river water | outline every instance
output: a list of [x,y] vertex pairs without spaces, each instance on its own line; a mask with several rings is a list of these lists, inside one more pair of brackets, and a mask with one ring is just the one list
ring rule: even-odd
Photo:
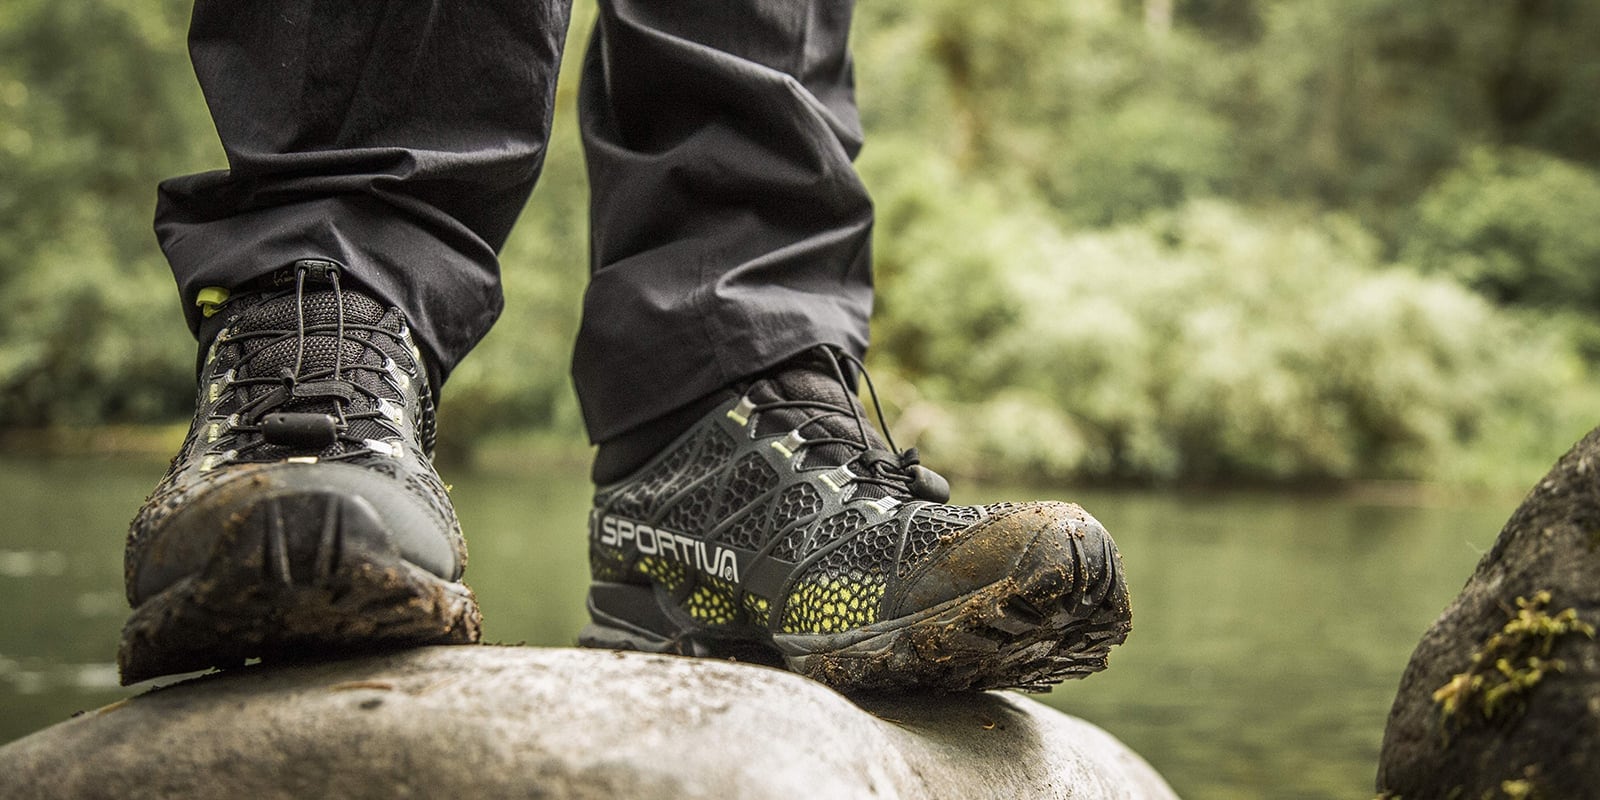
[[[1080,501],[1105,523],[1122,548],[1135,611],[1134,632],[1105,673],[1056,689],[1041,700],[1106,728],[1147,758],[1185,798],[1344,798],[1370,796],[1382,728],[1401,671],[1417,638],[1459,589],[1516,501],[1501,496],[1447,505],[1243,492],[1159,493],[956,487],[956,502],[1036,498]],[[160,463],[134,460],[0,460],[0,743],[131,694],[117,685],[113,654],[125,609],[121,585],[122,541],[129,517],[163,471]],[[570,645],[583,622],[582,599],[587,575],[583,535],[589,488],[582,472],[525,466],[513,476],[447,471],[471,549],[468,577],[483,605],[488,640],[533,645]]]

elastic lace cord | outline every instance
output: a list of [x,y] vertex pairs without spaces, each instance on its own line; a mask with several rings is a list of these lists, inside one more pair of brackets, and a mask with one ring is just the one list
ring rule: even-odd
[[[341,286],[339,282],[339,272],[333,269],[329,275],[335,297],[336,313],[336,338],[334,350],[335,354],[333,372],[334,381],[342,381],[342,365],[343,345],[345,341],[345,311]],[[334,403],[338,418],[338,430],[342,431],[348,428],[348,421],[343,401]],[[303,317],[303,305],[301,311]]]
[[[292,373],[285,371],[276,377],[266,376],[234,380],[232,386],[272,385],[276,389],[247,402],[236,412],[240,420],[259,420],[274,409],[292,401],[294,385],[299,382],[328,378],[346,384],[375,403],[382,399],[374,390],[353,381],[346,380],[343,359],[343,346],[348,334],[357,331],[386,336],[404,346],[397,334],[375,325],[347,323],[339,274],[335,269],[328,272],[336,307],[334,362],[331,370],[304,373],[304,358],[307,334],[327,331],[325,326],[307,326],[305,316],[304,287],[308,268],[297,266],[295,283],[296,325],[294,330],[262,329],[236,335],[235,342],[253,339],[269,339],[240,359],[239,366],[247,364],[267,349],[273,339],[292,335],[296,337],[296,356]],[[345,409],[347,400],[329,396],[337,416],[337,442],[358,446],[339,455],[347,457],[365,451],[364,442],[348,435],[349,423],[354,420],[378,419],[384,416],[377,409],[352,414]],[[259,421],[238,423],[233,430],[245,433],[260,433]],[[266,446],[265,439],[256,439],[237,448],[241,454]],[[381,370],[373,365],[350,364],[349,369]],[[371,341],[351,338],[363,347],[376,347]]]
[[[852,354],[840,349],[835,352],[836,358],[830,360],[836,377],[848,395],[850,388],[838,362],[845,361],[852,365],[866,384],[872,401],[879,426],[892,452],[898,457],[904,454],[895,444],[885,418],[882,407],[873,382],[863,362]],[[863,439],[865,439],[864,422],[852,403],[852,413],[862,430]]]
[[304,293],[304,283],[307,270],[302,267],[296,269],[295,297],[297,322],[297,343],[295,364],[291,375],[285,376],[292,391],[293,382],[297,381],[302,371],[305,346],[305,321],[303,297]]
[[782,408],[808,408],[820,411],[794,427],[799,431],[829,416],[848,415],[854,423],[860,438],[854,439],[832,435],[804,440],[800,445],[801,449],[829,444],[841,444],[858,451],[843,463],[847,465],[859,462],[874,449],[869,443],[866,421],[858,403],[851,401],[855,394],[841,366],[841,362],[849,363],[866,383],[883,436],[894,457],[893,463],[877,458],[866,463],[866,474],[857,476],[857,481],[883,486],[904,494],[911,494],[912,477],[906,470],[916,462],[915,450],[901,451],[896,445],[888,428],[880,401],[864,363],[853,355],[836,347],[824,345],[820,349],[829,355],[828,362],[832,376],[846,397],[846,402],[842,405],[820,400],[783,400],[754,405],[752,411],[757,412]]

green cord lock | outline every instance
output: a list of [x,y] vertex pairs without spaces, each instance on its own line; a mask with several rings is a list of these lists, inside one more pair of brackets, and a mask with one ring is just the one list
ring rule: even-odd
[[230,292],[227,288],[213,286],[200,289],[196,296],[196,305],[200,307],[202,315],[207,318],[211,317],[229,300]]

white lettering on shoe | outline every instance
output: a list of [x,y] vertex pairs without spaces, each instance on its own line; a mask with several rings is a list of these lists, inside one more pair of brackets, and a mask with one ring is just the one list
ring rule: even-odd
[[596,519],[597,515],[592,514],[590,526],[592,539],[605,546],[624,547],[630,544],[642,554],[668,558],[705,573],[735,583],[739,581],[740,567],[737,552],[719,545],[711,546],[697,538],[620,517],[605,515]]

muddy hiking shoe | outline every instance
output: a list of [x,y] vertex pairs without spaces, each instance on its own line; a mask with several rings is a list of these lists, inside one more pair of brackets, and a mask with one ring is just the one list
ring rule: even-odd
[[261,290],[241,294],[219,308],[226,320],[204,357],[194,423],[172,467],[132,523],[126,553],[126,588],[134,612],[123,630],[118,660],[124,684],[166,674],[242,664],[248,659],[298,658],[397,645],[475,642],[481,620],[472,592],[460,582],[466,555],[456,516],[430,461],[434,421],[427,374],[401,313],[341,284],[335,264],[304,260],[271,278]]
[[842,690],[932,689],[953,691],[1007,688],[1037,690],[1105,668],[1109,648],[1122,642],[1130,629],[1130,609],[1118,552],[1102,526],[1076,505],[1053,501],[953,507],[945,480],[918,463],[915,450],[899,451],[868,425],[845,376],[859,361],[830,348],[821,348],[742,388],[626,479],[598,488],[590,518],[591,622],[579,637],[584,646],[734,658],[782,666]]

